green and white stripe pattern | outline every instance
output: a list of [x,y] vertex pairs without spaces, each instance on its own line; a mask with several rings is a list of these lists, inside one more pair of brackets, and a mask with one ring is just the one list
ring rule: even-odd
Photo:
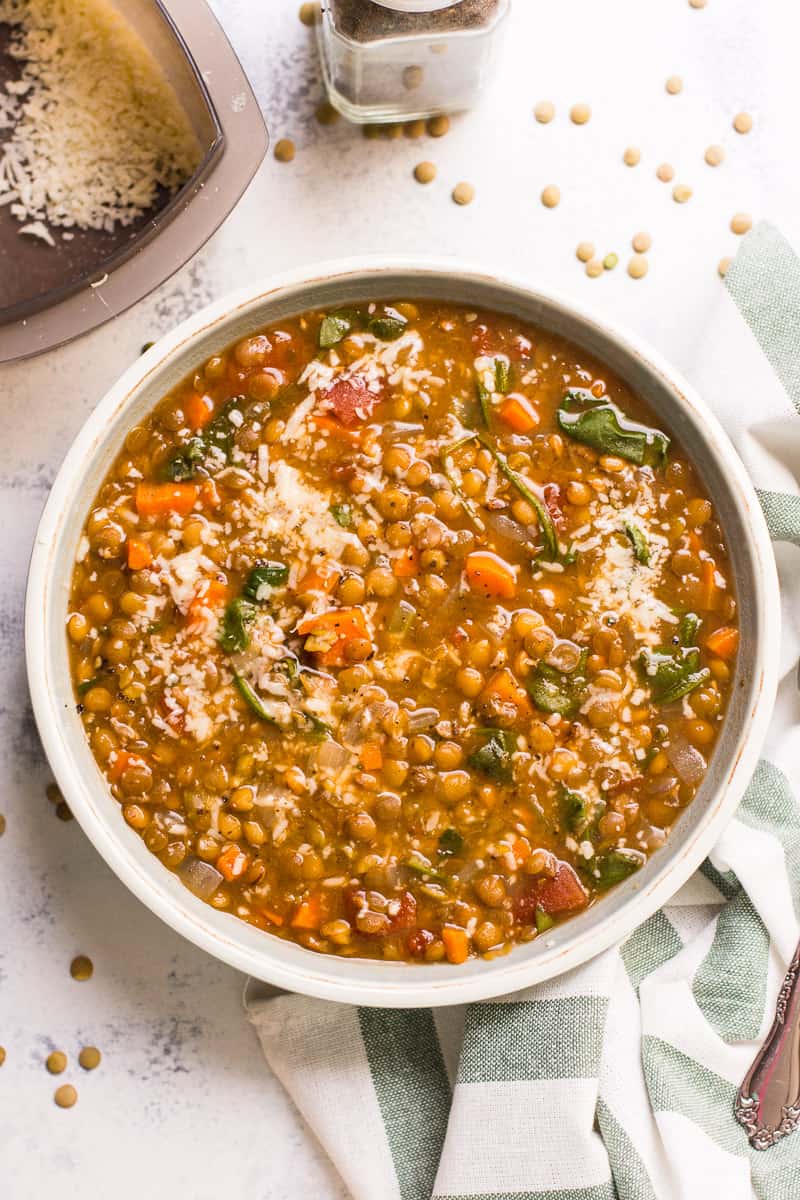
[[800,1196],[800,1132],[759,1153],[751,1150],[731,1111],[736,1089],[771,1022],[777,990],[800,931],[800,710],[794,676],[800,645],[800,259],[772,226],[761,225],[748,236],[726,279],[726,291],[704,341],[704,364],[693,379],[730,431],[757,485],[775,543],[784,601],[783,681],[769,743],[739,811],[702,869],[665,908],[636,930],[626,943],[567,975],[501,1000],[430,1012],[356,1009],[290,995],[248,996],[248,1008],[268,1061],[328,1153],[355,1200],[717,1200],[798,1200]]

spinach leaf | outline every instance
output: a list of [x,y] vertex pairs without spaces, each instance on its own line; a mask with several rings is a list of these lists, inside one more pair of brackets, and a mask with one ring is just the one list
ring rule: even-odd
[[252,568],[243,587],[243,594],[250,600],[256,602],[262,602],[265,597],[262,589],[266,588],[270,589],[284,586],[288,580],[289,570],[288,565],[275,561],[259,560]]
[[339,504],[337,503],[330,506],[330,511],[338,525],[343,528],[350,528],[353,524],[353,516],[351,506],[345,503]]
[[236,598],[228,603],[226,607],[219,636],[219,642],[228,653],[240,652],[246,649],[249,643],[249,636],[247,628],[255,619],[257,612],[256,606],[246,599]]
[[495,358],[495,391],[502,394],[507,394],[511,386],[511,372],[510,365],[505,359]]
[[624,526],[624,530],[631,543],[635,559],[640,563],[644,565],[648,565],[650,560],[650,550],[644,533],[639,526],[629,521],[625,521]]
[[192,479],[195,475],[197,466],[203,461],[206,452],[203,440],[198,437],[193,437],[169,457],[162,469],[162,474],[167,481],[174,482],[184,482]]
[[629,877],[641,868],[647,859],[643,853],[632,849],[618,848],[596,857],[588,870],[588,876],[595,887],[604,890],[613,886]]
[[237,426],[231,418],[234,410],[241,415],[240,406],[243,398],[237,396],[229,400],[201,434],[192,438],[173,453],[162,468],[162,476],[172,482],[183,482],[194,478],[199,467],[210,453],[216,451],[224,458],[225,462],[229,462],[232,454],[234,436]]
[[462,836],[453,828],[448,828],[439,836],[438,853],[444,856],[450,856],[459,854],[463,848],[464,842]]
[[479,378],[476,382],[476,392],[478,399],[484,424],[488,430],[491,426],[491,408],[490,393]]
[[556,414],[559,426],[567,436],[604,454],[615,455],[638,465],[661,466],[665,465],[671,439],[661,431],[629,420],[618,407],[606,398],[596,398],[588,390],[573,390],[566,393]]
[[570,718],[579,708],[586,685],[585,669],[589,651],[583,650],[579,663],[571,673],[561,672],[543,662],[539,662],[528,677],[526,684],[528,692],[537,708],[548,713],[555,713]]
[[575,556],[569,551],[562,551],[559,545],[555,526],[546,505],[535,493],[525,479],[511,467],[505,455],[485,435],[479,435],[479,441],[487,448],[497,464],[500,471],[535,510],[543,541],[543,547],[539,556],[547,561],[561,562],[568,565],[575,561]]
[[400,317],[384,316],[371,318],[366,328],[379,340],[388,342],[396,340],[404,333],[408,321]]
[[700,666],[700,652],[698,648],[682,646],[674,653],[664,650],[651,651],[643,650],[638,658],[639,666],[643,679],[650,687],[652,699],[659,704],[670,704],[689,694],[708,680],[710,673],[709,669]]
[[579,793],[566,787],[563,783],[559,789],[560,808],[562,823],[569,833],[580,833],[589,820],[590,806],[586,798]]
[[482,745],[469,755],[468,762],[470,766],[495,780],[502,782],[510,782],[513,772],[512,755],[516,749],[516,739],[511,732],[499,729],[487,729],[480,732],[485,739]]
[[83,696],[100,682],[100,676],[95,676],[79,684],[76,689],[78,695]]
[[701,624],[701,620],[698,615],[692,612],[688,612],[683,615],[679,624],[678,633],[680,644],[685,647],[692,647],[697,645],[697,635]]
[[261,699],[245,678],[238,673],[234,673],[234,685],[239,693],[256,715],[262,720],[270,724],[276,725],[277,721],[266,709]]
[[415,851],[403,862],[406,867],[426,877],[441,882],[449,882],[448,876],[439,871],[431,864],[427,858],[418,851]]
[[320,349],[328,349],[340,343],[347,334],[353,330],[357,320],[357,315],[347,309],[324,316],[319,329],[318,342]]
[[540,905],[535,908],[535,922],[538,933],[542,933],[553,927],[555,923],[554,917],[543,909]]

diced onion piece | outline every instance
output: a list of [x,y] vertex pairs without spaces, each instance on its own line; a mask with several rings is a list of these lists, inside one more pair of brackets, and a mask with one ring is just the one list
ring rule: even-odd
[[700,782],[706,773],[707,763],[703,755],[684,738],[679,735],[675,735],[670,739],[670,744],[666,749],[666,753],[669,760],[682,782],[693,787]]
[[186,888],[201,900],[209,900],[223,880],[222,874],[212,865],[194,857],[189,857],[177,868],[177,872]]

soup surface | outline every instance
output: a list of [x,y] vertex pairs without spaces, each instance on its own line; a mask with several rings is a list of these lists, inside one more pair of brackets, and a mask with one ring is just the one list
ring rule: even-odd
[[625,386],[574,346],[510,318],[436,303],[397,302],[305,315],[257,333],[206,361],[129,434],[90,511],[77,556],[67,625],[77,700],[91,747],[128,824],[195,895],[268,932],[325,953],[458,963],[533,939],[639,869],[698,790],[722,722],[737,646],[736,606],[720,524],[689,462]]

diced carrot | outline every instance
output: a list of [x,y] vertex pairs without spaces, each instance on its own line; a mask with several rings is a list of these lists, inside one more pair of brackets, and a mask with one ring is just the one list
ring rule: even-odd
[[524,863],[531,854],[532,850],[530,843],[526,838],[517,838],[513,843],[512,850],[518,866]]
[[149,545],[142,539],[129,537],[127,543],[127,565],[130,570],[140,570],[149,566],[152,562],[152,554]]
[[311,894],[298,904],[291,921],[291,927],[300,929],[315,930],[319,928],[324,918],[321,892]]
[[465,557],[465,568],[467,580],[471,589],[492,598],[512,598],[516,591],[516,568],[491,551],[474,551]]
[[533,404],[521,393],[510,393],[500,408],[500,418],[516,432],[526,434],[539,425],[539,416]]
[[361,442],[361,431],[347,429],[340,422],[333,418],[317,414],[313,414],[312,419],[317,429],[348,443],[352,446],[359,446]]
[[229,882],[241,877],[247,869],[250,863],[250,857],[236,845],[230,845],[220,854],[216,861],[216,868]]
[[394,558],[392,566],[395,576],[399,578],[406,578],[415,576],[417,573],[419,556],[418,551],[415,547],[411,546],[402,550],[398,556]]
[[202,507],[215,508],[220,505],[221,499],[215,482],[212,478],[207,478],[201,483],[199,496]]
[[208,610],[220,607],[226,600],[228,591],[226,582],[216,578],[210,578],[203,581],[189,605],[187,613],[187,626],[190,631],[200,628],[205,621]]
[[723,626],[714,631],[706,640],[706,647],[713,654],[722,659],[728,660],[733,658],[737,652],[739,640],[739,631],[733,627]]
[[203,429],[208,423],[213,415],[214,407],[213,399],[207,395],[202,395],[193,391],[183,406],[187,424],[194,433]]
[[341,577],[341,572],[329,562],[324,562],[310,569],[299,581],[295,590],[299,593],[318,591],[328,594],[332,592]]
[[284,917],[275,911],[267,908],[262,908],[260,911],[267,921],[273,925],[280,926],[284,924]]
[[496,697],[501,700],[515,705],[520,715],[533,716],[533,709],[525,690],[519,683],[509,668],[504,667],[491,678],[481,694],[484,697]]
[[381,747],[376,743],[367,743],[361,747],[359,755],[360,762],[363,769],[370,772],[380,769],[383,763],[383,756]]
[[446,924],[442,929],[441,935],[445,948],[446,957],[451,964],[462,964],[468,959],[469,941],[466,930],[460,927]]
[[690,530],[687,535],[687,541],[688,539],[690,549],[696,553],[699,553],[703,545],[701,536],[694,530]]
[[346,645],[352,638],[369,638],[369,632],[364,613],[360,607],[330,609],[303,617],[297,626],[297,631],[301,636],[312,635],[313,644],[305,646],[311,652],[316,653],[319,664],[325,666],[341,666],[346,660]]
[[700,607],[705,610],[713,610],[717,607],[719,589],[716,582],[716,565],[713,559],[707,558],[701,561],[701,572]]
[[187,515],[195,505],[199,492],[198,485],[190,483],[154,483],[142,482],[137,485],[135,500],[137,512],[140,516],[161,516],[173,513]]
[[115,752],[115,756],[108,769],[108,778],[113,782],[117,782],[125,771],[131,767],[147,765],[142,757],[125,750],[121,749]]

